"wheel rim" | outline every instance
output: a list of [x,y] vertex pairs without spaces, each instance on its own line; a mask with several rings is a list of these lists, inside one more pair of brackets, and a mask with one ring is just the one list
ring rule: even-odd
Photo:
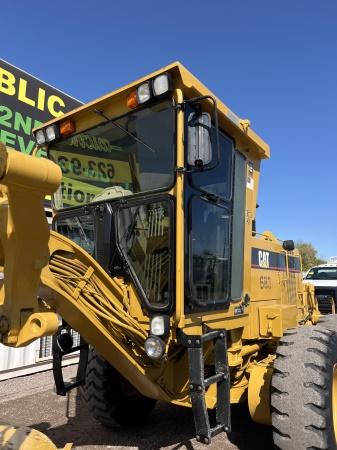
[[333,419],[334,433],[336,442],[337,440],[337,362],[333,367],[333,373],[332,392],[332,403]]

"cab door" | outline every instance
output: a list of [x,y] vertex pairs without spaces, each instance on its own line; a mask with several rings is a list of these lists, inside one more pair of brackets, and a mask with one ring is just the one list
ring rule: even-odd
[[245,207],[245,175],[246,167],[245,158],[238,152],[234,150],[234,141],[224,134],[220,133],[220,161],[213,169],[193,172],[188,175],[185,187],[186,246],[185,253],[187,255],[185,269],[185,309],[187,313],[226,309],[232,300],[239,300],[242,296],[243,274],[244,213]]

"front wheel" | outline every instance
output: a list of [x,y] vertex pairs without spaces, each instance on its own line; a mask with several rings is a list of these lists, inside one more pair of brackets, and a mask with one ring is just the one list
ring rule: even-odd
[[92,415],[104,426],[108,428],[112,428],[122,426],[134,426],[144,423],[149,417],[156,403],[156,401],[142,395],[106,361],[91,348],[89,354],[85,384],[82,390],[82,396],[86,402]]
[[323,323],[318,326],[289,330],[280,340],[276,355],[272,383],[271,400],[274,444],[281,450],[336,450],[337,424],[337,334],[330,326],[324,327]]

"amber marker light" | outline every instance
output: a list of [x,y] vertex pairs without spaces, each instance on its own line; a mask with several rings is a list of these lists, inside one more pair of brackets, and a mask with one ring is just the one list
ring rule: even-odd
[[137,92],[135,91],[133,91],[128,95],[127,100],[127,107],[133,109],[137,107],[138,105]]
[[75,122],[72,120],[67,120],[60,123],[60,135],[63,137],[67,136],[75,132],[76,131]]

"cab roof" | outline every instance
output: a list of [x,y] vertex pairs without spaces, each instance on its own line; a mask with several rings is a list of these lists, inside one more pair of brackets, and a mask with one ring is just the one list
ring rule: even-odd
[[[210,95],[216,99],[218,111],[220,127],[224,129],[243,145],[247,146],[248,149],[253,151],[259,159],[269,158],[270,154],[270,149],[268,144],[251,129],[249,121],[240,118],[232,111],[189,71],[179,62],[175,62],[162,68],[116,90],[83,105],[72,111],[67,113],[44,124],[42,127],[68,119],[76,120],[79,116],[83,117],[86,112],[92,112],[93,109],[104,110],[104,106],[111,101],[112,97],[121,93],[131,91],[143,82],[156,76],[164,72],[170,72],[174,81],[175,87],[179,87],[183,90],[184,98],[191,98],[201,96]],[[41,126],[33,130],[35,131],[41,128]]]

